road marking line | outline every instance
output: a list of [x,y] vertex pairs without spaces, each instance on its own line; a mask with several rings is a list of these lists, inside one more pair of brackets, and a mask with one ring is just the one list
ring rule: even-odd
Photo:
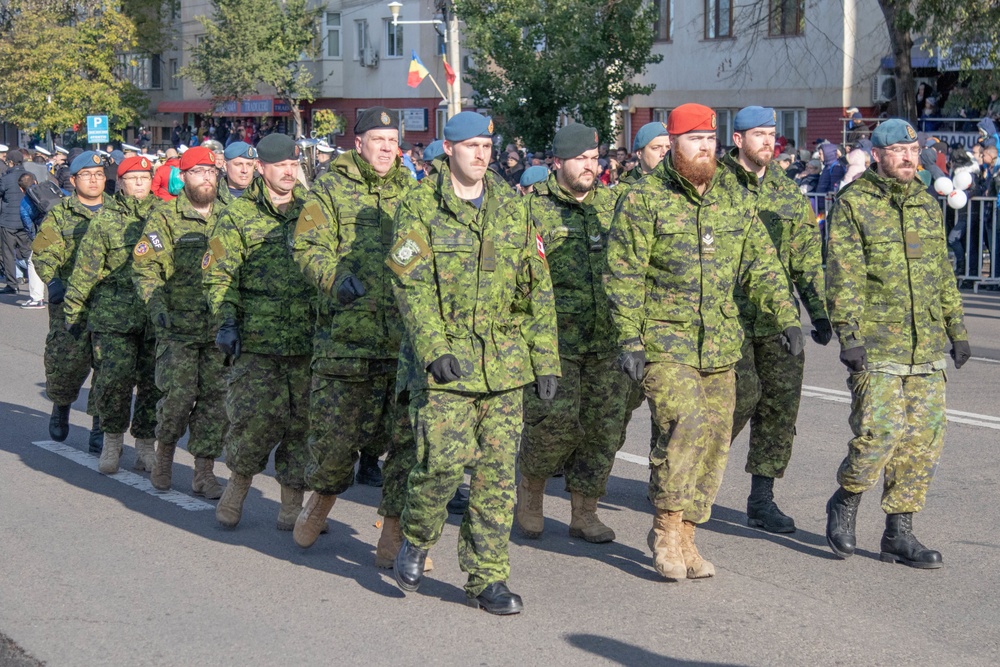
[[617,458],[633,463],[646,466],[648,467],[648,457],[643,457],[623,452],[616,453],[616,458]]
[[1000,360],[989,358],[972,356],[974,357],[970,357],[970,360],[980,361],[989,363],[1000,364]]
[[[162,492],[155,489],[148,479],[134,473],[121,469],[115,475],[105,476],[189,511],[201,511],[214,509],[213,505],[174,490]],[[91,470],[98,471],[98,457],[63,444],[52,441],[35,441],[31,444],[63,457]]]
[[[1000,417],[955,410],[946,410],[947,417],[949,422],[965,424],[1000,430]],[[842,390],[836,390],[813,386],[803,385],[802,395],[840,403],[850,404],[850,393]]]

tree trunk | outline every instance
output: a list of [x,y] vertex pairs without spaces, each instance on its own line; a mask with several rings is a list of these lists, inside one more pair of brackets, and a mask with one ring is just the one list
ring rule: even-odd
[[898,116],[916,125],[920,110],[916,109],[916,91],[911,56],[913,40],[908,27],[903,25],[906,14],[906,0],[878,0],[885,18],[894,57],[897,85],[896,108]]

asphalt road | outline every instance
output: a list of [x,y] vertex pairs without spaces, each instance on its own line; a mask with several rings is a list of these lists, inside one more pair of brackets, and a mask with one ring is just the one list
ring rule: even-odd
[[[549,481],[546,532],[538,542],[513,538],[511,588],[525,600],[525,613],[501,619],[466,607],[456,553],[457,521],[453,517],[432,554],[436,566],[417,594],[402,595],[390,573],[373,567],[378,490],[354,486],[338,501],[330,517],[331,532],[306,551],[274,527],[280,493],[272,469],[255,480],[240,527],[230,532],[217,526],[211,506],[189,495],[193,458],[179,450],[174,467],[175,495],[149,493],[147,475],[101,476],[86,449],[85,394],[74,407],[71,433],[64,446],[45,445],[50,407],[43,394],[42,348],[48,319],[45,311],[21,311],[7,295],[0,303],[0,664],[89,665],[554,665],[994,665],[1000,662],[1000,557],[997,444],[1000,439],[1000,297],[987,293],[964,295],[975,356],[963,370],[949,370],[947,444],[924,511],[915,518],[915,531],[924,543],[943,552],[945,568],[925,572],[877,560],[883,520],[877,492],[866,494],[859,513],[859,553],[845,562],[833,558],[824,540],[825,509],[849,436],[844,372],[832,347],[820,348],[807,338],[806,384],[792,465],[776,488],[779,502],[800,528],[793,535],[777,536],[747,528],[744,511],[750,476],[743,472],[748,436],[739,437],[711,521],[697,534],[701,552],[717,566],[716,578],[667,584],[656,574],[645,543],[652,516],[646,497],[648,412],[637,412],[599,512],[619,537],[614,543],[594,546],[566,536],[570,505],[560,479]],[[130,470],[135,455],[128,436],[123,470]]]

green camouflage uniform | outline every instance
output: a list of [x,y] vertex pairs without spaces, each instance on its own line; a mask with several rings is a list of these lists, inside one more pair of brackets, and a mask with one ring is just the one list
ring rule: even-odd
[[[784,348],[781,327],[772,315],[758,310],[739,288],[736,296],[745,335],[742,357],[736,366],[736,407],[734,412],[732,436],[733,441],[749,421],[751,425],[749,451],[745,470],[750,474],[781,479],[790,460],[801,393],[804,365],[804,353],[793,357]],[[749,192],[759,220],[763,223],[785,270],[789,297],[794,301],[796,288],[812,321],[827,319],[820,236],[815,216],[808,201],[776,165],[770,165],[761,181],[738,162],[738,152],[735,148],[722,162]]]
[[[335,158],[326,176],[316,180],[307,197],[295,231],[293,255],[309,282],[319,289],[318,313],[313,344],[312,381],[310,404],[309,462],[305,471],[308,487],[324,495],[339,495],[351,486],[359,449],[378,458],[388,448],[380,514],[398,518],[405,504],[406,478],[415,462],[415,447],[405,404],[398,404],[394,390],[402,327],[392,290],[392,274],[384,260],[394,241],[392,233],[393,216],[400,200],[416,182],[398,160],[385,177],[380,177],[362,157],[352,150]],[[366,293],[346,306],[337,300],[337,288],[348,275],[362,282]]]
[[296,185],[292,200],[283,212],[273,205],[262,178],[254,180],[243,194],[220,214],[203,261],[209,306],[217,326],[230,319],[238,324],[242,353],[232,366],[225,406],[230,425],[226,438],[226,464],[233,472],[249,478],[265,470],[271,451],[277,446],[275,454],[276,477],[283,486],[305,490],[304,469],[308,456],[306,445],[309,421],[310,360],[314,325],[315,288],[307,282],[291,255],[293,232],[306,192]]
[[948,341],[967,340],[961,301],[948,258],[940,205],[929,195],[918,179],[908,184],[868,171],[842,191],[829,221],[828,302],[832,323],[843,349],[865,346],[868,370],[851,374],[847,383],[852,393],[850,424],[855,435],[838,472],[838,482],[847,492],[860,493],[873,487],[884,470],[882,509],[888,514],[920,512],[944,444],[945,416],[945,348]]
[[[187,449],[192,456],[215,459],[221,455],[223,435],[228,424],[224,410],[226,372],[222,356],[214,346],[215,328],[209,317],[201,266],[209,235],[221,208],[216,201],[207,220],[194,210],[183,190],[174,200],[155,204],[146,221],[143,234],[133,251],[133,269],[138,292],[147,306],[157,340],[155,378],[161,397],[157,405],[157,438],[161,443],[175,444],[190,427]],[[162,314],[167,318],[167,327],[160,326],[157,321]]]
[[747,192],[721,165],[703,196],[674,170],[670,153],[667,158],[619,201],[609,243],[608,258],[610,274],[607,289],[623,352],[645,350],[647,364],[644,385],[660,435],[650,457],[651,470],[650,499],[659,510],[684,512],[684,519],[698,524],[707,521],[722,478],[730,443],[735,395],[733,366],[739,359],[743,333],[733,292],[738,283],[760,309],[775,314],[782,329],[798,325],[798,311],[784,287],[784,273],[765,229],[757,220]]
[[[98,213],[87,209],[74,195],[61,201],[43,220],[32,246],[32,260],[39,278],[46,284],[58,277],[66,286],[76,262],[79,244],[93,219]],[[47,396],[55,405],[69,405],[74,402],[93,365],[92,342],[90,332],[85,332],[77,339],[65,330],[65,303],[57,304],[49,303],[49,327],[44,354]],[[97,416],[96,391],[92,385],[88,398],[87,413]],[[79,323],[85,324],[87,314],[85,308],[78,316]],[[103,205],[110,199],[104,195]]]
[[[93,219],[78,246],[77,259],[66,288],[65,319],[68,324],[80,324],[85,320],[91,334],[96,371],[94,383],[96,406],[103,430],[108,433],[124,433],[131,422],[131,434],[136,438],[154,438],[156,423],[156,404],[160,396],[154,381],[155,359],[155,341],[145,306],[137,292],[133,280],[132,251],[142,233],[144,219],[157,200],[151,194],[141,201],[122,193],[112,197]],[[135,392],[134,414],[132,400],[133,388]]]
[[[541,239],[536,237],[521,198],[486,176],[481,209],[457,197],[452,187],[448,160],[441,160],[438,172],[412,191],[397,210],[395,233],[397,240],[386,262],[397,274],[396,297],[407,335],[401,350],[397,392],[410,392],[410,415],[416,439],[417,463],[409,475],[406,505],[401,518],[402,534],[415,547],[428,549],[438,541],[447,515],[446,505],[463,478],[465,466],[472,468],[469,508],[460,527],[459,564],[468,575],[467,595],[478,596],[488,584],[509,578],[508,542],[513,518],[515,487],[514,462],[522,421],[522,388],[541,375],[559,375],[556,319],[550,279]],[[437,385],[426,368],[445,353],[457,357],[463,377],[447,385]]]
[[617,190],[624,190],[636,184],[643,178],[644,174],[640,166],[636,166],[624,174],[620,177],[616,186]]
[[535,228],[543,237],[552,281],[558,322],[558,345],[562,375],[554,400],[542,402],[533,386],[524,388],[524,431],[518,463],[522,476],[545,480],[560,470],[565,471],[566,489],[592,499],[603,496],[621,438],[629,379],[614,366],[618,348],[603,283],[607,270],[607,236],[614,211],[615,196],[606,188],[593,189],[581,203],[559,186],[554,173],[545,182],[536,184],[536,192],[525,200]]

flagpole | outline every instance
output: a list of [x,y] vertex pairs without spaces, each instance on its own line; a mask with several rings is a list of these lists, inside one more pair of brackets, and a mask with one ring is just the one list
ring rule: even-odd
[[441,96],[443,101],[448,102],[449,100],[448,96],[444,93],[435,80],[432,75],[428,72],[427,76],[424,78],[429,78],[436,89]]

